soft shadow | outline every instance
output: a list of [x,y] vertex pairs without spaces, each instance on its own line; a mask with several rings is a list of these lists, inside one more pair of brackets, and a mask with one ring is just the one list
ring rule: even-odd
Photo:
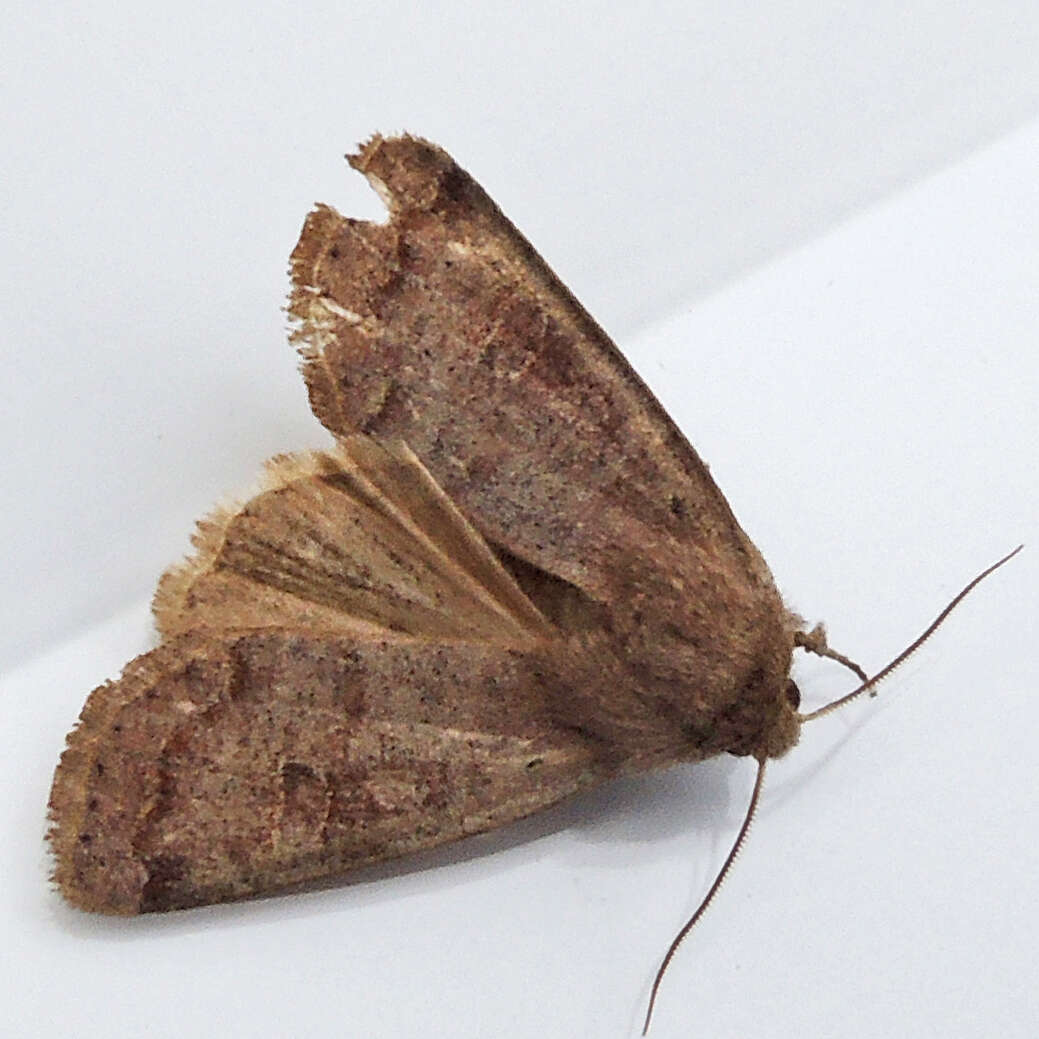
[[[744,808],[730,796],[730,788],[746,764],[729,758],[634,778],[617,780],[501,829],[385,863],[362,868],[343,876],[291,888],[279,893],[233,903],[129,918],[112,918],[81,913],[63,905],[55,896],[53,912],[55,926],[80,939],[108,941],[137,941],[163,935],[202,932],[214,927],[252,926],[281,920],[348,912],[356,907],[432,889],[449,889],[466,883],[475,871],[504,873],[545,857],[545,840],[567,831],[575,838],[569,845],[553,845],[551,855],[574,861],[595,860],[618,869],[652,854],[652,848],[684,832],[699,830],[718,839],[728,839]],[[619,859],[614,852],[619,841],[628,844],[630,852]]]

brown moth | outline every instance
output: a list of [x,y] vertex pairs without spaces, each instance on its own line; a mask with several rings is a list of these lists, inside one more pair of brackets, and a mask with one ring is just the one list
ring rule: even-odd
[[725,753],[756,759],[759,791],[765,762],[795,746],[804,719],[790,674],[794,647],[843,659],[784,605],[771,575],[698,456],[618,350],[477,184],[438,147],[410,136],[370,140],[349,162],[369,179],[390,210],[388,223],[361,223],[320,205],[309,216],[291,259],[291,312],[313,411],[338,441],[334,450],[274,459],[262,490],[241,508],[220,511],[199,524],[193,557],[163,576],[153,606],[163,642],[91,694],[57,768],[50,800],[55,881],[68,902],[85,910],[122,914],[181,908],[265,894],[501,826],[610,779]]

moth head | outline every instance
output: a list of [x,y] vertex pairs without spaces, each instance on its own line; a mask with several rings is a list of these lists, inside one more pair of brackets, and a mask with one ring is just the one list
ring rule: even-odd
[[764,746],[758,749],[754,756],[772,758],[781,757],[796,745],[799,739],[802,719],[799,710],[801,699],[800,691],[793,679],[788,677],[783,686],[771,723],[765,731]]
[[763,737],[760,745],[753,750],[753,756],[760,758],[780,758],[796,745],[800,737],[801,717],[799,710],[801,699],[799,688],[791,678],[787,677],[785,681],[780,687],[779,696],[774,698],[771,708],[771,716],[763,729]]
[[800,708],[801,696],[799,688],[793,679],[788,679],[784,693],[784,697],[789,707],[796,711]]

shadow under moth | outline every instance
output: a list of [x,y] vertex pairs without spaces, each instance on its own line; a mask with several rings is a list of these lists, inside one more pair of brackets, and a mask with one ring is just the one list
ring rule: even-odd
[[[784,605],[769,570],[691,446],[605,334],[477,184],[441,149],[415,137],[375,137],[348,159],[369,180],[390,210],[384,224],[348,219],[323,204],[310,212],[291,260],[290,314],[314,413],[336,439],[334,450],[272,459],[259,492],[241,507],[219,510],[198,524],[192,557],[163,575],[153,605],[162,643],[90,695],[56,770],[49,805],[55,882],[66,900],[84,910],[115,914],[170,910],[270,893],[505,825],[607,780],[725,753],[753,758],[759,771],[750,809],[731,855],[696,916],[707,906],[746,833],[768,761],[796,745],[802,723],[870,689],[932,631],[978,577],[910,648],[871,680]],[[805,715],[790,670],[795,647],[837,659],[855,670],[863,684],[840,700]],[[672,943],[662,970],[695,917]]]

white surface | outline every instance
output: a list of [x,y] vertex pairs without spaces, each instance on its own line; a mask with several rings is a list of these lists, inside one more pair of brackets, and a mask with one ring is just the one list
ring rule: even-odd
[[[876,5],[874,34],[804,3],[776,26],[752,3],[724,23],[659,8],[657,21],[599,17],[580,5],[563,22],[538,7],[520,17],[437,12],[405,43],[406,8],[356,6],[352,24],[298,6],[275,19],[224,5],[201,36],[198,12],[139,15],[113,6],[24,16],[8,71],[26,100],[9,111],[4,258],[19,261],[3,284],[16,393],[5,415],[13,502],[5,511],[8,658],[24,661],[2,680],[8,746],[0,760],[2,864],[0,1033],[48,1036],[590,1036],[636,1033],[657,959],[722,858],[745,806],[750,767],[727,761],[618,785],[499,835],[338,890],[136,921],[93,920],[67,911],[47,888],[42,809],[63,736],[90,688],[150,644],[145,599],[160,568],[183,549],[192,519],[222,494],[246,484],[264,454],[320,442],[280,333],[283,263],[304,212],[318,196],[363,216],[378,209],[333,157],[370,129],[406,126],[451,146],[608,326],[698,447],[795,608],[829,621],[833,643],[875,669],[916,633],[967,577],[1021,540],[1029,543],[874,700],[806,730],[801,748],[772,769],[759,821],[731,881],[664,983],[653,1036],[1032,1036],[1039,1012],[1032,967],[1039,900],[1036,785],[1037,493],[1039,125],[1036,121],[703,299],[702,292],[1034,112],[1036,8],[1005,3],[983,22],[954,5]],[[847,688],[840,669],[809,667],[802,691],[818,703]],[[682,297],[690,301],[633,337],[636,323]],[[89,630],[54,650],[46,644],[77,625]]]
[[340,155],[375,130],[410,129],[440,142],[473,171],[607,329],[628,346],[636,330],[814,235],[845,215],[1039,114],[1039,7],[1033,0],[874,0],[843,12],[830,1],[713,3],[565,4],[342,2],[157,4],[96,0],[90,3],[8,4],[0,45],[5,104],[0,106],[1,310],[14,386],[0,412],[0,434],[18,449],[5,460],[5,483],[18,488],[18,508],[0,510],[0,533],[11,554],[0,574],[0,595],[20,606],[0,629],[0,665],[21,661],[148,593],[155,574],[182,551],[190,523],[218,497],[244,484],[268,454],[313,444],[313,422],[284,340],[285,263],[306,212],[320,198],[360,217],[380,212],[364,179],[347,171]]

